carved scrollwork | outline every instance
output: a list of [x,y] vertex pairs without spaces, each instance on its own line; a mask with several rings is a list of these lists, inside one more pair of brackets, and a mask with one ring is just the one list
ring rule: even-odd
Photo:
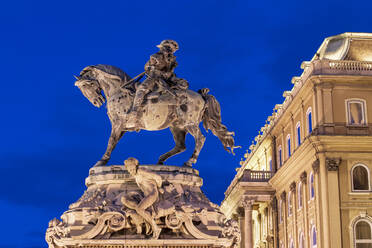
[[110,229],[114,231],[118,231],[124,228],[126,223],[126,219],[124,215],[119,213],[116,213],[112,215],[110,219],[107,220],[107,224]]
[[183,221],[181,217],[175,213],[168,215],[165,219],[165,223],[167,227],[173,230],[181,228]]

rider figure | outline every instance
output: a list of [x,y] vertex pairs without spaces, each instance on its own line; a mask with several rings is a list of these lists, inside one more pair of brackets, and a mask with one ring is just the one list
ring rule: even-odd
[[128,124],[136,125],[136,121],[139,117],[139,110],[144,99],[145,95],[152,91],[156,86],[164,88],[174,94],[172,89],[181,89],[186,90],[188,87],[188,82],[184,79],[179,78],[175,75],[174,70],[177,66],[176,56],[174,56],[174,52],[178,50],[179,47],[176,41],[170,40],[164,40],[158,46],[159,50],[156,54],[151,55],[149,61],[145,65],[145,72],[147,77],[145,81],[140,84],[137,89],[132,108],[130,114],[129,112]]

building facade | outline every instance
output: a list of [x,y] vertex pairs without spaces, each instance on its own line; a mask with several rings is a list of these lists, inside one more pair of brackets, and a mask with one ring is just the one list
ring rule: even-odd
[[311,61],[302,63],[303,74],[292,79],[293,86],[292,90],[284,92],[284,102],[275,106],[273,114],[268,119],[243,159],[235,177],[225,193],[225,199],[220,207],[226,215],[239,221],[242,233],[241,247],[312,248],[328,247],[337,248],[343,247],[372,248],[372,187],[371,183],[372,157],[372,34],[360,33],[345,33],[325,39]]

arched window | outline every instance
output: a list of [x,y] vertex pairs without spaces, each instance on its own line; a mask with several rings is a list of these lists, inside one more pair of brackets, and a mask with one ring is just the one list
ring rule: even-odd
[[280,241],[280,248],[284,248],[284,245],[282,241]]
[[279,223],[282,223],[283,221],[283,202],[284,201],[280,200],[279,207]]
[[302,182],[300,182],[298,186],[298,205],[299,209],[301,209],[303,205],[302,192]]
[[347,99],[345,100],[347,112],[347,121],[348,125],[365,125],[367,124],[366,107],[366,101],[362,99]]
[[289,246],[290,248],[294,248],[294,245],[292,237],[290,240],[290,245]]
[[355,191],[370,191],[370,172],[367,166],[366,166],[362,164],[356,164],[356,165],[352,167],[351,171],[352,185],[352,190]]
[[315,195],[314,182],[314,176],[313,172],[310,173],[309,182],[309,189],[310,199],[314,199]]
[[300,123],[299,121],[296,125],[296,129],[297,143],[297,147],[300,146],[301,142],[301,128]]
[[291,190],[288,194],[288,216],[291,216],[292,214],[292,194]]
[[361,219],[354,223],[354,243],[356,248],[368,248],[372,247],[372,223],[367,219]]
[[312,246],[310,247],[315,248],[317,247],[317,234],[315,226],[313,226],[311,230],[311,244]]
[[290,134],[288,134],[286,139],[287,141],[287,157],[288,159],[291,155],[291,141]]
[[312,111],[311,107],[309,107],[306,113],[307,119],[307,126],[308,124],[307,129],[309,135],[311,133],[313,129],[312,128]]
[[304,235],[302,231],[299,236],[299,247],[301,248],[305,248],[305,244]]
[[278,160],[279,163],[279,167],[283,166],[282,165],[282,148],[280,145],[278,148],[278,158],[279,162]]

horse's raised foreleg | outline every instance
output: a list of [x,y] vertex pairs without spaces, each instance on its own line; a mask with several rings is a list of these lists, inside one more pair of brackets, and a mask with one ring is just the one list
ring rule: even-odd
[[191,157],[188,161],[183,164],[186,166],[187,166],[191,167],[197,160],[200,152],[204,144],[206,138],[205,137],[200,130],[199,126],[195,125],[196,126],[190,126],[186,127],[186,130],[194,137],[195,141],[195,148],[193,153]]
[[120,129],[122,128],[115,127],[115,129],[113,126],[111,133],[108,143],[107,148],[103,156],[94,166],[102,166],[106,164],[109,160],[111,156],[111,154],[113,150],[116,146],[118,142],[124,134],[126,132]]
[[171,132],[172,132],[175,143],[175,147],[171,150],[164,154],[159,157],[158,164],[162,164],[169,158],[177,154],[182,152],[186,150],[185,141],[186,134],[185,130],[180,129],[175,127],[170,127]]

